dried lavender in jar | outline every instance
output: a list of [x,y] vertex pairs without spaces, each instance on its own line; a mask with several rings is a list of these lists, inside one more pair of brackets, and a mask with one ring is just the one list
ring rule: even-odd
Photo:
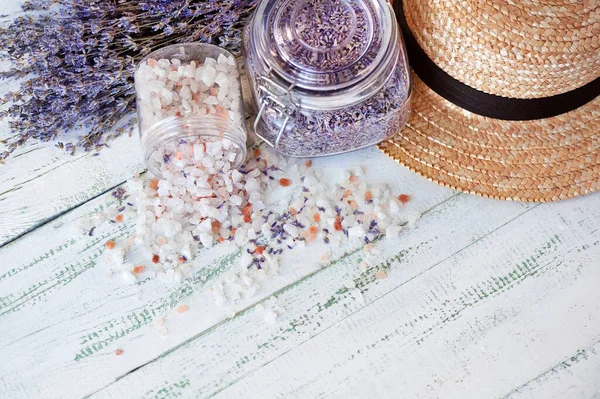
[[261,111],[255,125],[258,135],[282,153],[299,157],[329,155],[353,150],[380,142],[396,134],[407,121],[410,111],[410,75],[403,45],[393,14],[387,2],[376,0],[363,2],[355,1],[327,1],[307,0],[292,3],[272,0],[259,5],[255,18],[245,31],[244,44],[247,68],[252,84],[254,98]]
[[[386,139],[399,132],[407,121],[410,113],[409,92],[405,88],[404,84],[408,78],[402,68],[398,68],[383,89],[375,96],[361,103],[345,109],[328,111],[317,111],[305,113],[298,113],[293,123],[289,124],[282,135],[277,148],[282,153],[297,157],[308,157],[326,154],[336,154],[366,147]],[[276,111],[270,110],[265,113],[264,120],[267,125],[267,138],[275,143],[277,133],[281,127],[280,118]]]

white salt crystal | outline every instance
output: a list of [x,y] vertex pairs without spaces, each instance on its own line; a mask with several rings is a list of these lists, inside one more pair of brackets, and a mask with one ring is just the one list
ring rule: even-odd
[[[182,102],[181,109],[182,113],[187,113],[192,112],[192,107],[190,103],[185,99],[183,99]],[[178,161],[176,158],[174,162],[177,166],[182,167],[185,163],[182,161]]]
[[396,199],[391,199],[389,202],[389,210],[390,214],[394,217],[396,217],[400,214],[401,210]]
[[366,232],[365,228],[361,225],[357,225],[359,226],[350,227],[348,230],[348,233],[350,237],[352,237],[361,238],[365,236]]
[[124,249],[121,247],[117,247],[119,248],[114,248],[111,252],[110,256],[112,261],[115,265],[119,265],[119,266],[123,264],[124,256]]
[[421,213],[417,211],[412,211],[414,212],[410,212],[407,216],[408,227],[412,228],[413,227],[415,226],[416,222],[421,216],[422,215]]
[[204,247],[208,248],[212,247],[214,241],[214,237],[211,235],[207,233],[202,233],[198,236],[200,237],[200,241]]
[[197,229],[200,231],[204,232],[208,232],[212,230],[212,224],[210,219],[206,219],[199,224],[198,223]]
[[212,156],[208,155],[206,155],[202,158],[201,162],[202,166],[207,167],[205,168],[211,167],[215,164],[215,160]]
[[249,192],[254,192],[260,189],[260,186],[258,182],[255,178],[249,178],[246,180],[245,189]]
[[230,83],[230,78],[223,72],[219,72],[216,76],[214,80],[220,87],[224,89],[229,87]]
[[190,100],[192,97],[192,92],[188,86],[183,86],[180,91],[179,94],[183,100]]
[[217,63],[220,64],[227,64],[227,56],[226,56],[223,54],[219,54],[219,55],[217,59]]
[[229,200],[232,204],[238,206],[242,204],[242,198],[237,195],[232,195]]
[[184,67],[184,70],[183,75],[189,78],[193,78],[195,75],[196,69],[194,65],[192,64],[188,64],[188,65]]
[[278,317],[277,313],[271,310],[265,310],[264,315],[264,320],[268,323],[273,323],[275,322],[277,317]]
[[299,233],[299,228],[289,223],[285,223],[283,227],[284,230],[293,237],[297,237]]
[[391,225],[387,227],[385,231],[387,240],[388,239],[394,239],[398,237],[401,230],[401,227],[397,225]]
[[190,81],[190,85],[189,86],[192,93],[196,93],[199,91],[200,87],[197,81],[195,79]]
[[126,270],[125,270],[121,272],[121,275],[124,281],[128,284],[133,284],[136,282],[136,278],[130,271]]
[[240,182],[244,175],[237,170],[233,170],[232,173],[231,177],[233,182],[236,183]]
[[253,204],[253,210],[256,211],[260,211],[266,208],[265,203],[264,205],[263,201],[258,200],[260,201],[254,201]]
[[356,284],[354,280],[352,279],[348,279],[344,282],[344,286],[348,289],[351,289],[356,288]]
[[247,230],[241,227],[238,227],[236,231],[234,237],[234,239],[237,245],[241,246],[245,245],[248,241],[249,239],[247,235]]
[[214,96],[208,96],[204,101],[204,103],[211,105],[215,105],[219,104],[219,103],[218,99]]
[[[198,188],[209,189],[210,189],[211,186],[209,182],[208,181],[208,176],[206,175],[202,176],[200,176],[196,179],[195,183]],[[207,195],[197,195],[201,197],[203,196],[207,196],[212,195],[212,191],[211,189],[211,194]]]
[[215,68],[210,65],[208,65],[208,58],[207,61],[202,69],[200,78],[205,85],[210,86],[214,83],[217,72]]
[[221,143],[217,141],[215,142],[208,142],[205,144],[206,148],[206,153],[211,156],[215,157],[221,152],[222,148],[223,148]]
[[238,262],[238,265],[241,267],[247,267],[252,263],[253,259],[252,255],[249,253],[245,251],[243,251]]
[[166,68],[170,67],[171,63],[170,60],[166,59],[161,59],[157,61],[157,67],[158,67],[162,69],[166,69]]

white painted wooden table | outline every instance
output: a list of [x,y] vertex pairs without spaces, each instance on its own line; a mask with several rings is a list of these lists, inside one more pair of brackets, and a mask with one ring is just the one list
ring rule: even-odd
[[[398,240],[377,242],[383,258],[364,273],[357,266],[365,255],[359,247],[323,269],[305,259],[301,251],[292,252],[283,263],[280,276],[265,281],[259,294],[228,309],[217,308],[208,291],[211,282],[228,270],[227,252],[218,247],[203,253],[189,279],[178,286],[147,278],[130,287],[109,277],[101,258],[106,239],[128,235],[134,229],[130,222],[101,227],[93,237],[75,234],[72,227],[81,219],[110,205],[114,200],[110,192],[144,168],[137,137],[122,137],[98,156],[87,154],[68,156],[49,145],[32,145],[17,152],[0,171],[0,398],[237,398],[438,398],[592,398],[600,395],[600,194],[553,204],[530,204],[502,202],[457,193],[427,181],[394,163],[375,148],[313,162],[334,179],[339,170],[357,164],[366,165],[368,180],[385,181],[414,198],[406,210],[424,212],[414,228],[403,230]],[[266,323],[255,307],[274,295],[286,310],[273,324]],[[158,333],[153,320],[164,316],[167,335]],[[349,291],[344,284],[353,279],[362,295]],[[190,310],[180,315],[173,309],[184,302]],[[374,279],[376,270],[386,270],[387,279]],[[9,134],[3,123],[0,138]]]

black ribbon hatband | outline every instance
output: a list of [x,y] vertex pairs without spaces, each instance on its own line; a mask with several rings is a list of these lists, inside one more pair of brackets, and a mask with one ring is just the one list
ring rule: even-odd
[[418,43],[407,24],[403,9],[402,0],[395,0],[393,5],[396,17],[403,33],[410,65],[419,78],[430,88],[442,97],[460,107],[476,114],[502,120],[530,120],[546,118],[569,112],[591,101],[600,95],[600,78],[572,91],[552,96],[541,98],[524,99],[504,97],[486,93],[471,87],[455,79],[436,65],[428,56]]

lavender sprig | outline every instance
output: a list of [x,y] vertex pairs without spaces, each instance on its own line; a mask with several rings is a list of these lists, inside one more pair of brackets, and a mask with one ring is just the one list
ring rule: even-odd
[[0,97],[0,118],[8,117],[15,136],[5,141],[6,151],[0,151],[0,164],[13,152],[31,139],[45,142],[58,139],[67,132],[83,128],[85,133],[72,142],[57,142],[57,146],[72,154],[79,148],[86,151],[102,149],[113,139],[130,130],[136,121],[132,118],[117,129],[112,129],[135,108],[133,76],[138,61],[153,50],[169,44],[199,41],[213,43],[237,52],[241,42],[240,29],[254,7],[255,0],[32,0],[24,3],[22,7],[25,14],[14,19],[6,26],[0,28],[0,59],[10,62],[10,70],[0,72],[0,78],[20,79],[20,89]]

